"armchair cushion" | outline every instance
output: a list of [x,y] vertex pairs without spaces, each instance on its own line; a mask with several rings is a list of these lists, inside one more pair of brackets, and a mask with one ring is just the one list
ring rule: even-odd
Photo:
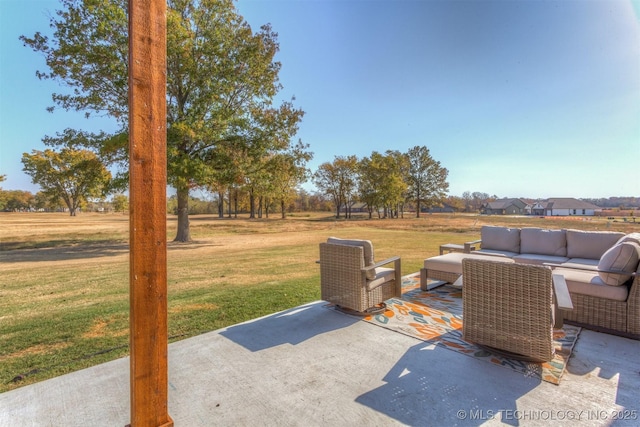
[[599,272],[600,277],[608,286],[619,286],[625,283],[636,269],[638,265],[640,248],[636,243],[628,242],[623,242],[614,246],[605,252],[600,259],[598,266],[598,270],[613,270],[628,274],[619,274],[615,273]]
[[391,268],[381,267],[377,267],[379,268],[375,268],[375,278],[372,280],[367,280],[366,285],[368,290],[370,291],[385,283],[390,281],[395,280],[395,269]]
[[486,249],[519,253],[520,251],[520,230],[517,228],[510,228],[491,226],[482,226],[481,231],[481,245],[482,249]]
[[[374,259],[374,252],[372,243],[368,240],[348,239],[344,239],[333,237],[329,237],[326,243],[333,244],[338,244],[350,246],[359,246],[363,248],[364,256],[364,266],[367,267],[375,264]],[[376,274],[374,270],[367,270],[366,275],[367,279],[372,280],[376,278]]]

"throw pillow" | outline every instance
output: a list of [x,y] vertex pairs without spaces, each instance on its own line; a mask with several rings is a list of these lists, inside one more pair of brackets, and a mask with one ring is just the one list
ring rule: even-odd
[[632,242],[636,243],[640,246],[640,232],[635,232],[626,235],[620,238],[617,243],[628,242]]
[[623,242],[612,247],[603,254],[598,264],[598,270],[603,270],[618,271],[623,274],[613,273],[599,272],[599,276],[607,285],[614,286],[619,286],[625,283],[636,269],[638,265],[640,255],[640,246],[632,242]]

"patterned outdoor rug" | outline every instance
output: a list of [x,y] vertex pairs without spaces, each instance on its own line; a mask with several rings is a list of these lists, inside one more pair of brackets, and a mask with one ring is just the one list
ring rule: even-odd
[[558,384],[564,371],[581,328],[570,325],[564,325],[563,329],[554,331],[555,357],[548,363],[535,363],[511,359],[488,351],[471,343],[465,342],[462,338],[462,291],[449,285],[441,286],[426,292],[421,291],[419,287],[419,273],[403,277],[403,294],[401,299],[392,299],[387,301],[387,310],[383,313],[365,317],[364,320],[376,325],[427,341],[451,350],[496,364],[510,368],[527,376],[533,376],[554,384]]

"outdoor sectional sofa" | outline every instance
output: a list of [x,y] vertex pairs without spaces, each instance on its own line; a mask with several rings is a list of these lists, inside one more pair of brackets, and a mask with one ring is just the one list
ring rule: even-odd
[[[546,265],[553,269],[553,273],[564,276],[574,309],[562,312],[565,321],[586,327],[640,340],[640,233],[623,234],[618,232],[588,231],[565,229],[514,228],[482,226],[480,240],[466,243],[466,253],[451,253],[426,259],[421,274],[421,288],[427,290],[427,278],[453,283],[462,275],[462,260],[466,258],[499,260],[503,262]],[[471,251],[472,246],[477,246],[480,242],[480,250]]]

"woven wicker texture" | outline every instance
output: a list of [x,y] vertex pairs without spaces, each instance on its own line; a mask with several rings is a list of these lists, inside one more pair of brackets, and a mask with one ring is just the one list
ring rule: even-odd
[[574,309],[570,311],[562,311],[564,319],[568,322],[605,332],[612,333],[640,340],[640,275],[637,274],[629,284],[623,286],[629,286],[629,294],[626,301],[617,301],[575,293],[570,293]]
[[[629,286],[629,295],[626,301],[617,301],[576,293],[570,293],[574,309],[570,311],[561,310],[564,320],[580,326],[640,340],[640,265],[634,279],[624,286]],[[453,283],[459,275],[455,273],[430,269],[426,273],[428,278],[436,280],[442,280]]]
[[[362,247],[324,243],[320,243],[320,252],[321,299],[345,308],[360,312],[363,312],[393,297],[401,297],[400,260],[395,258],[389,261],[394,263],[395,273],[395,279],[369,290],[367,284],[367,280],[365,272],[364,256]],[[378,265],[382,264],[386,261],[381,261]]]
[[553,356],[553,321],[552,317],[553,287],[551,269],[540,266],[469,259],[464,259],[463,264],[463,316],[463,338],[468,341],[518,355],[528,359],[539,361],[550,361]]
[[440,280],[444,281],[448,283],[453,283],[461,276],[457,273],[452,273],[444,271],[431,269],[426,269],[426,277],[430,279],[436,280]]

